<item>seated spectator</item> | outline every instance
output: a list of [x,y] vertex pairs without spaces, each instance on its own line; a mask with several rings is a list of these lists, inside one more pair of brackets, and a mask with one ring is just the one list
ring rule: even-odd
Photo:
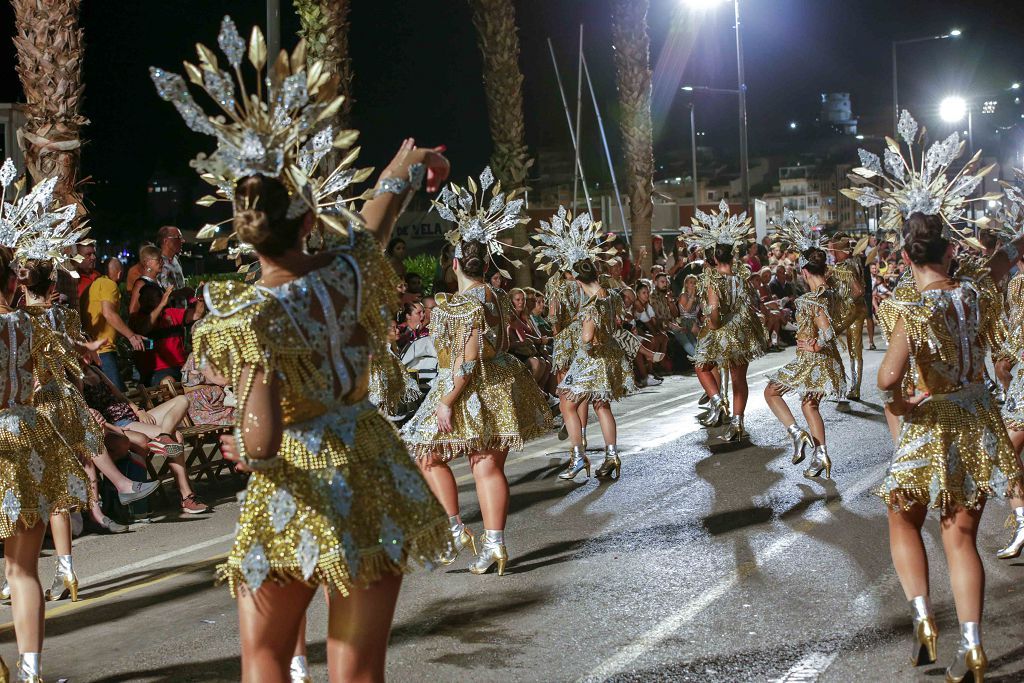
[[430,336],[420,336],[402,348],[401,361],[406,368],[416,372],[421,388],[425,388],[431,384],[436,377],[438,368],[438,361],[433,340]]
[[457,291],[457,277],[452,267],[453,261],[453,251],[454,247],[450,244],[446,243],[442,250],[435,272],[434,293],[443,292],[452,293]]
[[759,256],[759,249],[760,245],[753,241],[749,246],[746,254],[743,260],[744,264],[748,266],[753,274],[761,270],[762,266]]
[[762,319],[769,338],[771,351],[780,351],[779,341],[782,327],[787,320],[781,301],[776,299],[769,286],[771,278],[771,270],[764,268],[751,276],[750,280],[759,298],[759,313]]
[[[654,289],[651,293],[650,300],[655,312],[657,323],[660,330],[666,337],[665,349],[666,355],[671,359],[673,368],[682,368],[686,361],[681,342],[673,335],[679,329],[676,320],[679,315],[677,301],[670,289],[668,276],[663,273],[658,273],[653,277]],[[659,370],[665,372],[665,365],[658,364]]]
[[151,244],[140,249],[137,277],[133,281],[126,283],[127,290],[130,294],[128,312],[131,317],[139,311],[138,295],[145,284],[159,285],[158,279],[163,267],[163,258],[159,249]]
[[423,292],[422,278],[415,272],[410,271],[406,273],[404,280],[405,284],[405,290],[400,301],[403,305],[407,303],[418,302],[422,300]]
[[522,288],[514,288],[509,292],[514,315],[509,319],[507,332],[510,352],[528,366],[537,384],[551,395],[555,393],[557,383],[550,364],[544,357],[543,344],[547,341],[535,335],[533,327],[529,320],[529,313],[527,309],[527,296]]
[[423,304],[418,302],[409,302],[404,305],[398,319],[399,327],[399,347],[403,349],[415,340],[429,336],[430,332],[425,322],[425,310]]
[[235,413],[235,396],[228,391],[228,381],[210,368],[203,371],[198,368],[193,354],[189,354],[182,369],[182,386],[188,401],[188,415],[195,425],[233,425]]
[[184,396],[177,396],[147,411],[129,401],[115,384],[92,365],[84,365],[83,394],[89,407],[97,411],[107,423],[122,430],[124,436],[137,445],[143,443],[150,453],[165,455],[170,461],[170,468],[179,489],[182,513],[197,514],[207,511],[209,507],[196,497],[187,475],[183,435],[178,429],[188,409],[189,400]]
[[677,301],[679,316],[677,320],[679,341],[688,357],[692,358],[696,351],[697,337],[700,327],[700,318],[701,312],[698,291],[698,277],[692,274],[686,276],[683,282],[683,287]]
[[385,254],[388,260],[398,277],[404,279],[406,274],[406,268],[404,264],[404,259],[406,255],[406,242],[402,238],[394,237],[389,242],[385,250]]
[[162,290],[160,286],[152,283],[144,283],[138,296],[139,310],[130,320],[133,328],[146,335],[152,342],[152,348],[135,353],[136,367],[144,384],[155,387],[167,376],[176,381],[181,381],[181,369],[187,359],[186,344],[187,327],[197,318],[197,308],[201,315],[202,301],[198,300],[187,308],[170,307],[169,302],[174,291],[170,286]]
[[541,291],[531,288],[526,292],[533,297],[529,300],[530,306],[530,317],[538,337],[553,339],[553,331],[549,322],[546,317],[547,311],[547,304]]
[[507,290],[510,285],[510,281],[503,276],[500,271],[495,270],[487,276],[487,281],[491,287],[496,289]]
[[429,329],[431,320],[432,310],[437,306],[434,296],[426,296],[421,300],[424,310],[424,317],[423,326]]
[[89,287],[81,304],[83,329],[86,334],[102,343],[98,351],[100,366],[103,372],[119,391],[123,391],[124,387],[118,364],[116,346],[118,335],[122,336],[128,340],[134,350],[143,351],[145,339],[142,335],[133,332],[120,316],[121,295],[117,284],[120,280],[123,273],[123,266],[117,258],[110,258],[103,264],[102,273]]
[[[639,280],[635,288],[635,297],[632,303],[633,320],[636,333],[646,340],[646,344],[650,350],[656,353],[664,354],[667,346],[667,337],[660,330],[654,309],[650,302],[651,286],[648,280]],[[653,363],[642,354],[637,354],[636,361],[638,372],[638,377],[643,386],[656,386],[663,381],[654,371]]]

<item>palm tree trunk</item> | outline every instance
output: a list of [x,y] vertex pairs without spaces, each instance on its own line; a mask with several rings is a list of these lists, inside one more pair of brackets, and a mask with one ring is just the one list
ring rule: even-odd
[[650,254],[645,255],[642,264],[636,261],[640,248],[646,246],[650,251],[653,210],[653,177],[654,169],[651,109],[651,72],[649,62],[650,43],[647,26],[648,0],[613,0],[612,29],[620,110],[620,124],[626,168],[626,182],[630,208],[630,223],[634,262],[649,272]]
[[80,130],[89,121],[79,112],[84,88],[82,83],[83,31],[78,25],[80,0],[12,0],[17,34],[14,38],[17,55],[17,69],[26,99],[26,123],[18,132],[19,143],[23,149],[29,174],[35,183],[57,175],[59,179],[55,189],[55,196],[61,204],[78,204],[80,213],[84,213],[81,196],[76,187],[79,169],[81,144]]
[[335,119],[338,129],[349,127],[353,102],[352,93],[353,74],[352,63],[349,53],[349,22],[350,0],[294,0],[294,5],[301,22],[300,37],[306,40],[307,62],[323,61],[325,72],[339,76],[339,92],[345,99]]
[[[523,94],[523,76],[518,63],[520,52],[513,0],[468,0],[472,13],[472,19],[478,35],[478,43],[483,59],[483,76],[493,148],[491,158],[492,172],[507,190],[526,187],[528,171],[534,161],[529,158],[525,137]],[[528,286],[533,282],[528,259],[522,259],[524,265],[514,269],[514,283],[518,286]],[[514,245],[524,245],[528,242],[527,225],[517,225],[510,236]]]

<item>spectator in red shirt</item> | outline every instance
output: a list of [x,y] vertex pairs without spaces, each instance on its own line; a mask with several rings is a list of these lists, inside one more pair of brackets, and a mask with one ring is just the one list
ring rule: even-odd
[[187,359],[186,343],[186,327],[199,317],[196,310],[204,304],[198,299],[187,308],[171,307],[167,305],[175,290],[171,286],[162,289],[157,285],[146,283],[138,294],[139,311],[131,319],[132,329],[145,330],[144,335],[152,341],[152,347],[136,353],[136,366],[143,382],[149,386],[155,386],[167,376],[177,381],[181,381],[181,370]]

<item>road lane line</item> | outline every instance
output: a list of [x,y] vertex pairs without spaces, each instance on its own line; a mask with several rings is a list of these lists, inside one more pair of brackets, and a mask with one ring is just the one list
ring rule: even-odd
[[815,683],[819,678],[838,656],[838,651],[828,654],[817,652],[812,652],[804,656],[789,669],[781,678],[773,679],[772,683]]
[[[604,661],[579,680],[586,683],[602,681],[618,673],[624,673],[630,664],[659,645],[678,631],[680,627],[691,621],[705,609],[723,596],[759,566],[765,565],[804,537],[804,533],[842,504],[840,500],[825,505],[806,516],[804,520],[793,527],[793,531],[775,541],[764,551],[756,556],[756,563],[740,566],[732,576],[723,579],[685,606],[660,621],[645,633],[634,639],[632,643]],[[849,488],[841,491],[844,498],[852,500],[880,481],[886,468],[888,464],[871,467],[868,473]]]

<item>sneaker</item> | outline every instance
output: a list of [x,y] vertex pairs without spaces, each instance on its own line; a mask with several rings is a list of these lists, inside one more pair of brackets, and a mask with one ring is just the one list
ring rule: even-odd
[[202,502],[193,493],[187,497],[182,499],[181,506],[182,513],[190,514],[200,514],[209,510],[209,506]]
[[143,499],[149,496],[159,488],[160,484],[158,481],[149,481],[147,482],[134,482],[132,491],[125,493],[118,492],[118,500],[123,505],[128,505]]
[[646,381],[645,385],[648,387],[658,386],[662,384],[664,380],[653,375],[649,375]]

